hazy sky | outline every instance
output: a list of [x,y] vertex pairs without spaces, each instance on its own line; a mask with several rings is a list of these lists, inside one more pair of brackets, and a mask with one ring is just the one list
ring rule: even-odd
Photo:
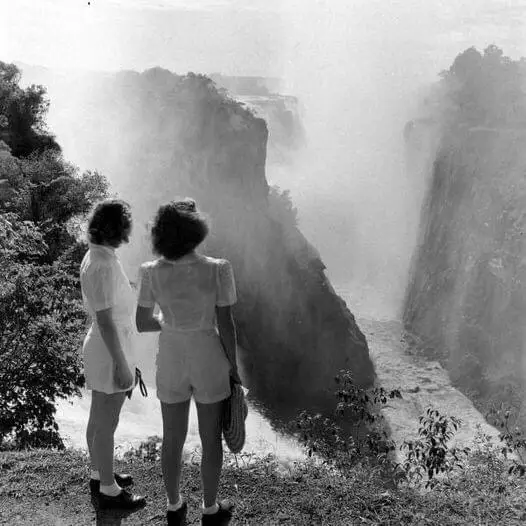
[[[430,64],[430,69],[445,65],[460,48],[473,44],[484,46],[496,36],[508,54],[526,53],[524,23],[526,17],[525,0],[334,0],[91,0],[90,5],[87,0],[0,0],[0,59],[56,67],[114,70],[124,68],[141,70],[158,64],[184,74],[188,70],[237,74],[281,75],[289,69],[290,61],[300,53],[312,53],[312,45],[303,50],[305,40],[316,40],[320,47],[332,35],[319,27],[321,15],[326,18],[327,13],[352,15],[349,31],[356,46],[372,45],[391,53],[393,46],[412,49],[415,55],[424,56],[427,48],[443,48],[444,64]],[[335,32],[331,39],[349,39]]]
[[[15,61],[55,68],[103,70],[133,69],[140,71],[157,65],[181,74],[189,72],[279,76],[284,79],[284,88],[299,97],[309,142],[294,168],[267,167],[268,180],[290,190],[299,209],[301,229],[320,250],[332,279],[341,284],[366,281],[371,271],[379,291],[393,288],[392,297],[399,302],[416,236],[420,205],[422,184],[414,184],[404,166],[403,128],[407,121],[415,117],[419,88],[436,80],[438,72],[449,67],[458,53],[473,45],[481,49],[495,42],[511,57],[526,56],[526,0],[89,0],[45,0],[0,0],[0,61]],[[49,90],[51,109],[48,120],[68,158],[81,166],[90,145],[89,137],[69,135],[69,119],[81,119],[86,108],[73,106],[73,113],[62,111],[72,96],[81,93]],[[127,137],[117,137],[113,148],[126,147]],[[103,170],[111,181],[114,174]]]
[[280,16],[276,9],[272,9],[272,0],[252,2],[250,8],[240,6],[245,3],[234,0],[92,0],[88,7],[88,0],[0,0],[0,54],[3,60],[13,60],[54,67],[78,67],[84,69],[142,69],[158,65],[183,73],[189,70],[206,71],[221,71],[245,74],[265,74],[280,71],[275,65],[283,42]]

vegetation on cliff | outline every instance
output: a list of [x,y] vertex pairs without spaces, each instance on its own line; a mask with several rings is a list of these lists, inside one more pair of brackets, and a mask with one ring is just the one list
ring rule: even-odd
[[46,98],[43,86],[31,86],[23,90],[19,85],[20,73],[14,65],[0,62],[0,178],[2,182],[0,200],[0,343],[0,447],[61,446],[62,442],[54,419],[56,399],[78,394],[83,382],[78,354],[86,321],[81,300],[77,272],[85,248],[75,237],[75,221],[87,212],[95,200],[107,194],[107,183],[101,175],[95,172],[78,173],[77,169],[65,161],[54,138],[45,128]]
[[[522,495],[526,488],[526,479],[515,476],[514,463],[505,458],[499,448],[482,435],[478,436],[474,450],[462,455],[449,446],[457,421],[429,410],[423,417],[419,439],[403,444],[409,453],[403,466],[393,466],[381,455],[373,462],[370,457],[356,456],[354,448],[346,449],[342,434],[332,427],[317,426],[317,437],[306,445],[310,448],[315,444],[323,448],[308,460],[286,465],[271,456],[259,458],[246,454],[226,455],[219,493],[236,503],[234,523],[243,525],[346,526],[351,524],[376,525],[426,525],[505,524],[509,526],[522,524],[526,518]],[[7,524],[29,525],[36,523],[49,526],[56,523],[87,525],[96,522],[102,524],[165,524],[166,501],[159,460],[160,440],[152,437],[117,461],[117,468],[134,475],[136,491],[148,495],[148,506],[134,513],[99,510],[95,500],[91,501],[88,489],[88,464],[86,454],[78,451],[59,452],[36,450],[28,452],[0,452],[0,517]],[[195,451],[190,462],[183,466],[182,493],[189,504],[189,523],[199,522],[200,494],[199,452]],[[349,405],[361,406],[360,398],[347,391]]]
[[504,55],[503,51],[496,45],[490,45],[482,53],[472,46],[457,56],[448,70],[441,73],[441,83],[450,104],[447,114],[442,116],[453,123],[493,128],[508,127],[523,128],[526,124],[526,103],[524,90],[526,85],[526,58],[514,60]]

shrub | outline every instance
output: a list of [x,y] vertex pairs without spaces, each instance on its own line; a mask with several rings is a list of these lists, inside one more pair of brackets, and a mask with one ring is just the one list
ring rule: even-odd
[[499,437],[502,444],[500,451],[506,460],[511,454],[512,458],[512,463],[508,470],[509,474],[517,474],[523,477],[526,473],[526,461],[524,455],[526,448],[526,437],[521,429],[517,426],[512,427],[511,421],[512,415],[512,411],[501,404],[500,408],[492,408],[488,413],[487,418],[494,426],[501,429]]
[[426,479],[425,486],[430,487],[434,486],[437,480],[436,476],[440,474],[449,475],[456,468],[463,468],[463,461],[471,450],[467,448],[449,448],[448,444],[461,424],[460,418],[444,416],[437,409],[428,408],[424,416],[420,416],[419,439],[405,442],[401,445],[400,449],[407,452],[406,460],[401,467],[406,480],[421,482]]
[[106,197],[108,190],[108,181],[97,172],[78,173],[78,169],[64,160],[54,137],[46,131],[45,117],[48,106],[45,89],[41,86],[19,87],[20,73],[17,66],[0,62],[0,179],[2,183],[0,194],[0,339],[0,447],[63,447],[55,417],[55,400],[79,394],[84,382],[80,369],[79,350],[86,325],[86,316],[83,309],[78,276],[78,267],[86,246],[77,242],[72,226],[86,215],[96,200]]
[[162,438],[156,435],[147,438],[147,440],[143,441],[137,446],[125,452],[124,459],[128,461],[132,461],[138,459],[149,462],[156,462],[160,460],[161,456]]
[[356,386],[350,371],[341,371],[335,378],[338,387],[335,393],[338,400],[334,414],[330,416],[313,415],[306,411],[301,412],[296,421],[296,434],[299,440],[305,447],[309,456],[316,454],[325,462],[345,471],[349,470],[366,457],[386,465],[390,454],[395,448],[394,442],[389,439],[380,410],[390,400],[403,397],[398,389],[387,391],[383,388],[364,389]]
[[4,320],[0,328],[0,446],[8,444],[18,448],[33,446],[44,447],[63,447],[58,431],[58,426],[54,420],[56,399],[80,394],[79,388],[84,384],[78,352],[86,325],[86,317],[82,305],[77,277],[59,261],[52,265],[21,264],[12,259],[10,271],[0,283],[0,319]]

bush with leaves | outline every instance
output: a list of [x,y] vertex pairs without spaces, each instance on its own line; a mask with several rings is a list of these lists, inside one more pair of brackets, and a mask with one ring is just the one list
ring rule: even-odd
[[512,463],[509,468],[509,474],[517,474],[523,477],[526,473],[526,461],[525,457],[526,445],[526,436],[522,430],[517,426],[513,426],[511,422],[513,419],[512,410],[501,404],[499,408],[491,408],[487,416],[488,421],[497,428],[501,430],[499,437],[502,444],[499,452],[507,459],[511,457]]
[[147,440],[143,441],[137,446],[125,452],[124,457],[125,461],[132,461],[136,459],[149,462],[158,462],[161,458],[162,438],[156,435],[147,437]]
[[437,475],[442,474],[448,475],[453,472],[455,468],[463,468],[463,462],[470,452],[470,448],[450,448],[449,443],[461,424],[461,420],[455,417],[443,415],[436,409],[428,408],[424,415],[420,417],[419,439],[405,442],[400,446],[400,450],[407,451],[406,459],[401,466],[407,480],[419,483],[425,480],[425,487],[433,487],[437,481]]
[[55,417],[55,400],[79,394],[83,383],[79,353],[87,321],[83,307],[77,270],[87,246],[76,239],[74,223],[82,219],[97,200],[107,195],[108,184],[105,178],[96,172],[79,175],[77,168],[65,162],[54,139],[45,129],[45,114],[47,107],[44,88],[33,86],[24,90],[18,86],[20,75],[16,66],[0,62],[0,178],[2,185],[0,196],[0,326],[0,447],[63,447]]
[[45,119],[49,105],[49,101],[46,97],[46,89],[42,86],[32,85],[24,89],[20,87],[21,73],[18,67],[14,64],[10,64],[0,61],[0,139],[6,143],[17,157],[24,157],[33,152],[41,152],[47,150],[60,151],[60,147],[55,140],[54,136],[47,131]]
[[3,321],[0,330],[0,445],[7,443],[18,448],[33,446],[62,447],[55,418],[55,400],[80,394],[79,388],[83,386],[83,379],[78,352],[86,326],[86,316],[82,306],[77,276],[68,269],[64,262],[58,261],[48,266],[32,263],[17,263],[15,259],[11,259],[8,272],[0,282],[0,317]]
[[325,461],[342,470],[350,469],[366,457],[374,459],[386,465],[390,453],[396,448],[394,442],[389,439],[380,410],[390,400],[402,397],[399,389],[388,391],[381,387],[365,389],[356,386],[350,371],[343,370],[334,378],[338,387],[335,393],[338,400],[334,414],[330,417],[303,411],[296,420],[296,433],[300,441],[306,448],[309,456],[316,454]]

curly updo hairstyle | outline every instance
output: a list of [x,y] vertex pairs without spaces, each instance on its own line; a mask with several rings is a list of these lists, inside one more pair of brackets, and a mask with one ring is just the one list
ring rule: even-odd
[[132,228],[132,218],[129,204],[122,200],[118,199],[108,199],[98,203],[95,207],[88,222],[88,238],[91,243],[102,245],[109,245],[116,248],[120,246],[123,242],[127,242]]
[[169,260],[177,260],[194,250],[208,236],[209,228],[206,220],[197,209],[195,201],[189,197],[182,200],[173,201],[160,207],[155,217],[151,232],[153,252]]

